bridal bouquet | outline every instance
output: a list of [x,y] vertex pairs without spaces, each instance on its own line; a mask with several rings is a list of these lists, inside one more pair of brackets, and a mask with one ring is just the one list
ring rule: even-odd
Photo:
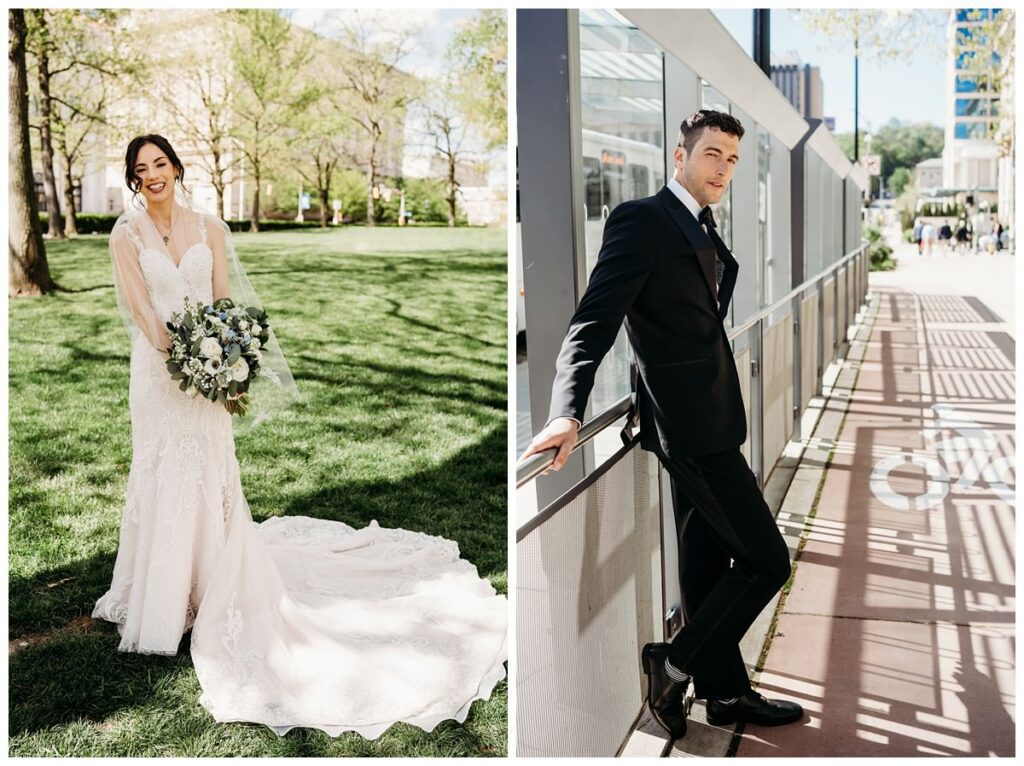
[[269,323],[266,313],[258,308],[237,306],[228,298],[217,300],[211,305],[200,303],[194,304],[186,298],[183,312],[173,314],[167,325],[173,340],[166,366],[173,380],[180,380],[179,388],[189,396],[202,395],[212,401],[220,401],[231,414],[246,415],[250,401],[248,390],[253,380],[261,375],[261,348],[269,341]]

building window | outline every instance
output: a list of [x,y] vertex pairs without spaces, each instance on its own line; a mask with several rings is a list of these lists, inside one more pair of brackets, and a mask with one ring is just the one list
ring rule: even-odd
[[[989,9],[958,9],[956,12],[956,19],[957,23],[961,23],[985,21],[989,18]],[[999,13],[999,8],[993,11],[993,17]]]
[[979,91],[977,80],[977,78],[969,75],[957,75],[955,81],[955,88],[957,93],[970,93]]
[[955,138],[964,140],[971,139],[976,140],[989,138],[990,134],[989,123],[981,121],[975,122],[957,122],[955,125]]
[[985,100],[976,98],[972,99],[958,98],[955,103],[955,114],[958,118],[966,116],[973,117],[983,116],[985,113]]
[[973,68],[973,66],[975,59],[975,51],[962,51],[957,55],[956,62],[956,70],[965,70]]
[[[666,164],[663,92],[663,52],[655,43],[626,20],[613,12],[583,9],[579,14],[582,179],[586,209],[583,262],[578,264],[578,272],[589,275],[597,261],[607,217],[622,202],[655,194],[665,174]],[[623,328],[597,371],[589,411],[598,413],[630,391],[628,342]]]

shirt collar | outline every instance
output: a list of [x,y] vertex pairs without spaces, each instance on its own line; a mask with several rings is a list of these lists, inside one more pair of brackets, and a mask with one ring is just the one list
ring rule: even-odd
[[695,219],[699,219],[702,208],[692,195],[673,176],[668,181],[667,186],[692,214]]

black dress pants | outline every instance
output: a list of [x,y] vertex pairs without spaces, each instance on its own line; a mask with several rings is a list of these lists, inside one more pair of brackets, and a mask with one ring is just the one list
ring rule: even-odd
[[729,698],[744,695],[750,688],[749,678],[739,648],[740,640],[763,609],[788,579],[791,569],[788,548],[739,448],[711,455],[674,458],[658,455],[671,478],[679,547],[679,574],[685,624],[671,642],[669,657],[674,666],[693,676],[695,695],[699,698]]

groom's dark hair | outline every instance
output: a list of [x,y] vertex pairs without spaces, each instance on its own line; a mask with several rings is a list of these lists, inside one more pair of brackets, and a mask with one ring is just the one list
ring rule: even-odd
[[742,139],[745,131],[738,119],[727,113],[713,110],[701,109],[682,121],[677,145],[684,147],[688,155],[692,152],[704,128],[714,127],[726,133]]

